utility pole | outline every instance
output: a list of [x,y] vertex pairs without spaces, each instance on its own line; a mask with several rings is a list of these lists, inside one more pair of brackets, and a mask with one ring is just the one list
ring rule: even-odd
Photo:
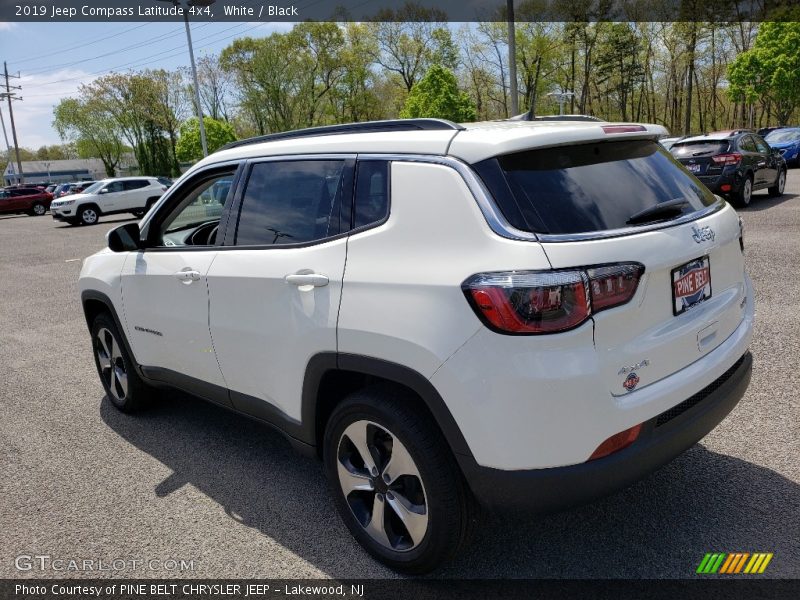
[[507,0],[507,8],[508,40],[510,92],[511,102],[511,116],[515,116],[519,113],[517,80],[516,61],[515,32],[515,20],[513,0]]
[[[8,102],[12,132],[18,170],[18,183],[24,183],[24,174],[22,169],[18,143],[13,112],[12,99],[17,99],[11,92],[12,87],[15,89],[21,89],[21,86],[10,86],[9,81],[9,76],[6,62],[4,60],[4,71],[6,92],[5,95]],[[9,161],[12,159],[9,155]]]

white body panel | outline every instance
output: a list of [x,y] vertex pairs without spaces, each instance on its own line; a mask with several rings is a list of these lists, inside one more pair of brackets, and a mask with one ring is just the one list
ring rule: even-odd
[[[739,244],[739,226],[735,211],[730,206],[695,222],[640,234],[602,240],[543,244],[553,268],[566,268],[583,265],[635,261],[644,264],[646,270],[635,296],[624,305],[597,313],[593,318],[595,325],[595,343],[603,361],[602,379],[607,389],[615,396],[628,394],[623,385],[627,372],[619,372],[625,367],[647,363],[635,371],[639,379],[637,390],[671,375],[710,352],[731,335],[744,318],[744,261]],[[673,315],[671,270],[704,255],[710,258],[712,297],[677,316]],[[694,241],[692,227],[711,226],[715,233],[714,240]]]
[[550,267],[539,244],[503,240],[492,233],[462,178],[453,168],[434,164],[394,162],[392,166],[390,215],[386,224],[350,237],[344,287],[339,319],[339,351],[373,357],[401,364],[428,377],[471,336],[483,328],[464,297],[460,285],[475,272],[505,268],[533,269]]
[[554,336],[522,337],[503,336],[484,329],[461,348],[430,379],[444,397],[478,464],[505,470],[539,469],[583,463],[602,442],[612,435],[650,419],[685,400],[717,379],[745,353],[751,341],[754,312],[753,291],[748,278],[745,318],[731,336],[713,350],[680,371],[653,384],[617,398],[597,383],[606,376],[601,354],[592,346],[592,327],[589,322],[575,330]]
[[[295,420],[300,420],[301,393],[307,364],[310,357],[320,352],[334,352],[336,348],[336,327],[345,261],[347,238],[340,239],[304,248],[245,249],[221,251],[208,274],[211,331],[221,368],[230,389],[270,403]],[[286,282],[286,276],[298,273],[320,273],[328,278],[329,284],[320,287],[298,286]]]
[[[216,360],[208,324],[208,290],[205,276],[217,254],[216,250],[196,251],[156,251],[128,253],[122,273],[121,284],[124,309],[119,318],[124,318],[125,332],[138,362],[143,366],[164,368],[223,387],[225,383]],[[199,279],[188,283],[177,276],[180,271],[197,271]]]

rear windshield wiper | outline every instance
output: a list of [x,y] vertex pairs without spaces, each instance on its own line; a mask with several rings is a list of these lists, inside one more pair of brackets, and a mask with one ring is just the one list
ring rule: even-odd
[[689,201],[684,199],[675,199],[657,204],[634,214],[627,220],[626,224],[631,225],[670,219],[679,216],[682,212],[682,208],[689,205]]

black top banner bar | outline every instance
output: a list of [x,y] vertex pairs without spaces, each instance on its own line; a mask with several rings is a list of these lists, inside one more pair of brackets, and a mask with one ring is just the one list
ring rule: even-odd
[[[506,17],[506,0],[341,0],[26,0],[0,0],[0,22],[118,22],[181,21],[188,18],[192,22],[253,22],[346,21],[459,22],[501,21]],[[514,0],[516,21],[557,22],[589,22],[602,21],[635,22],[713,21],[718,22],[738,22],[776,20],[800,20],[800,0]]]

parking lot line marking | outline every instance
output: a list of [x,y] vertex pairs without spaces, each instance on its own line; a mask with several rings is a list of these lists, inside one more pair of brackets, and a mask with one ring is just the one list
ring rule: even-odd
[[72,259],[66,259],[65,262],[74,262],[82,260],[79,258],[74,258]]

